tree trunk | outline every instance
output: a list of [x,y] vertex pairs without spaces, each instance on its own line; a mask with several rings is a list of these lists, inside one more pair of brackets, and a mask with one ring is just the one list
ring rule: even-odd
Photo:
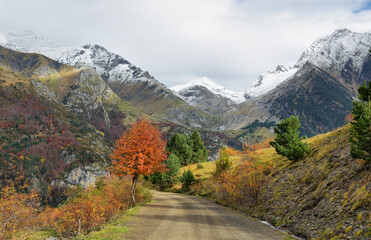
[[137,175],[134,175],[132,179],[131,194],[134,205],[136,205],[135,197],[135,193],[136,185],[138,177]]

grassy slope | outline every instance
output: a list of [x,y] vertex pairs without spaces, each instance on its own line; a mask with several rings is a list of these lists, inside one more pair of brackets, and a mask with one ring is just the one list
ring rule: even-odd
[[[298,235],[310,239],[341,239],[345,238],[366,239],[371,235],[371,175],[370,164],[364,164],[364,160],[356,160],[352,159],[349,152],[350,148],[348,141],[349,125],[336,131],[316,136],[306,140],[312,149],[312,153],[303,160],[294,163],[277,154],[273,148],[257,151],[258,161],[270,161],[275,166],[275,170],[268,176],[268,180],[261,191],[259,203],[248,211],[250,215],[266,220],[277,226],[289,229]],[[204,169],[197,169],[197,166],[188,166],[194,173],[199,182],[203,182],[203,187],[197,187],[195,191],[199,194],[210,196],[211,173],[214,168],[213,162],[203,163]],[[232,157],[236,166],[242,157]]]

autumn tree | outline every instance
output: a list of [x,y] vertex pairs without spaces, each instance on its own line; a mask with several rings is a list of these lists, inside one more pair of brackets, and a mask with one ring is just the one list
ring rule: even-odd
[[112,163],[111,171],[119,176],[132,175],[132,180],[131,193],[132,199],[135,205],[135,189],[139,174],[140,175],[149,175],[158,172],[164,171],[165,166],[164,161],[166,160],[167,156],[165,149],[166,142],[162,140],[161,134],[158,128],[152,125],[149,120],[142,119],[133,124],[129,130],[123,134],[121,138],[116,141],[115,148],[111,155]]

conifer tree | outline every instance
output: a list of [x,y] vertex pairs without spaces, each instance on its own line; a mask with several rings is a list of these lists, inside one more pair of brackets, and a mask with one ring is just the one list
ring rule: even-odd
[[359,92],[358,97],[360,101],[353,102],[353,106],[352,113],[354,117],[354,120],[351,124],[350,135],[349,140],[351,144],[351,156],[354,158],[361,158],[367,161],[367,162],[371,162],[371,82],[365,82],[359,87],[358,92]]
[[184,134],[175,133],[169,140],[166,147],[167,151],[176,155],[179,159],[182,166],[190,164],[202,162],[207,160],[207,151],[201,139],[199,132],[196,129],[191,136]]
[[165,189],[171,187],[177,180],[177,176],[180,172],[180,161],[178,157],[174,154],[170,154],[168,158],[165,162],[166,166],[165,170],[163,173],[159,172],[152,174],[149,178],[152,183],[158,185],[161,189]]
[[167,144],[166,149],[168,152],[175,154],[179,159],[182,166],[192,163],[192,158],[193,152],[191,147],[189,144],[190,140],[188,136],[186,134],[182,135],[184,134],[175,133],[169,140]]
[[182,184],[182,189],[186,191],[188,191],[190,186],[195,182],[195,178],[193,173],[190,169],[186,171],[183,171],[183,173],[180,179],[180,180]]
[[198,163],[206,161],[207,159],[208,154],[203,142],[198,131],[196,130],[195,129],[190,138],[192,142],[192,148],[193,152],[192,161],[194,163]]
[[304,157],[305,153],[311,153],[307,143],[302,142],[302,138],[303,139],[307,137],[299,137],[300,133],[298,130],[301,125],[297,116],[292,116],[288,118],[281,120],[281,122],[276,124],[276,126],[274,129],[276,136],[274,140],[270,142],[270,145],[273,146],[278,154],[285,156],[292,161],[296,161]]

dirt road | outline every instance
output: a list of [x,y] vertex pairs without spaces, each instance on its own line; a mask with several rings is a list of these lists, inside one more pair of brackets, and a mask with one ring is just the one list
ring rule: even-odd
[[187,240],[200,239],[235,239],[239,240],[244,239],[257,239],[261,240],[268,239],[284,239],[285,235],[263,224],[258,221],[236,213],[229,209],[225,208],[206,200],[195,197],[180,194],[159,192],[154,191],[154,202],[150,204],[142,206],[139,212],[128,224],[132,231],[125,235],[125,239],[139,240],[152,240],[183,239]]

